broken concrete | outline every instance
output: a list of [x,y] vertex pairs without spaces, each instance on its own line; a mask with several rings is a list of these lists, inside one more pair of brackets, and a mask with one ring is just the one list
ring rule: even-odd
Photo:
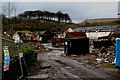
[[113,63],[115,59],[115,55],[116,51],[115,53],[115,48],[116,47],[112,46],[108,48],[103,47],[100,49],[93,49],[93,53],[92,54],[96,56],[98,59],[99,57],[103,60],[99,61],[101,60],[96,60],[99,62],[109,63]]
[[45,69],[50,68],[50,64],[46,63],[42,63],[40,67],[41,69]]

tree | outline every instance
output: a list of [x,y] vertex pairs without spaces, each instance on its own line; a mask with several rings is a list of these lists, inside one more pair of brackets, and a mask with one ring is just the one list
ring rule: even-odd
[[60,11],[59,10],[56,14],[59,22],[61,21],[61,18],[63,13]]
[[59,22],[63,22],[68,23],[66,22],[72,23],[72,21],[70,17],[67,13],[64,14],[60,11],[59,11],[56,13],[51,12],[49,11],[45,11],[37,10],[35,11],[26,11],[23,13],[18,15],[19,18],[27,18],[32,19],[30,18],[34,19],[38,19],[42,20],[40,19],[44,20],[42,19],[48,20],[52,20],[56,21],[57,18]]
[[64,14],[65,19],[65,23],[69,20],[69,16],[66,12],[66,14]]
[[45,11],[44,14],[46,18],[46,20],[50,20],[50,12],[49,11]]
[[35,19],[40,19],[39,10],[36,10],[35,14],[36,12],[36,16],[37,18]]
[[21,19],[25,18],[23,13],[21,14],[20,15],[19,13],[18,18],[23,18]]
[[50,13],[51,17],[51,20],[55,20],[56,18],[56,14],[52,12]]
[[32,16],[35,20],[35,18],[37,15],[36,16],[36,11],[32,11],[31,14],[31,18]]
[[33,12],[31,11],[25,11],[24,14],[25,17],[31,19],[32,15]]

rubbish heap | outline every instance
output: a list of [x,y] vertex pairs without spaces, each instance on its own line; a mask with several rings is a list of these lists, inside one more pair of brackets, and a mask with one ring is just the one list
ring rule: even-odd
[[111,46],[108,48],[103,47],[100,49],[93,49],[92,52],[93,52],[92,55],[93,53],[96,57],[96,61],[99,62],[110,63],[114,63],[115,59],[115,55],[116,51],[115,50],[115,46]]
[[47,52],[50,50],[45,46],[41,44],[39,45],[40,44],[36,44],[34,47],[35,49],[40,51]]

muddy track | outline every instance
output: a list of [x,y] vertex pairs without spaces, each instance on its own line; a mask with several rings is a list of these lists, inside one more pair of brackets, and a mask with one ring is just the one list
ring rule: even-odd
[[[32,72],[30,77],[29,75],[28,78],[32,78],[31,79],[35,77],[35,78],[40,79],[42,78],[40,77],[44,77],[40,75],[45,74],[49,76],[46,78],[51,79],[61,79],[65,78],[70,79],[75,79],[75,78],[79,80],[83,80],[88,79],[90,80],[93,79],[91,80],[95,79],[95,80],[97,79],[102,80],[100,79],[108,80],[106,79],[111,80],[111,79],[113,80],[113,78],[116,78],[112,75],[110,75],[115,73],[112,73],[108,74],[104,69],[105,68],[96,68],[95,66],[88,64],[83,60],[75,59],[71,57],[63,57],[62,54],[64,53],[63,50],[59,49],[57,51],[57,47],[54,51],[54,48],[52,51],[44,53],[45,54],[38,54],[37,59],[41,61],[43,61],[41,62],[49,65],[50,65],[50,67],[43,69],[38,69]],[[45,46],[47,46],[46,44]]]
[[95,70],[91,68],[86,67],[82,65],[81,66],[81,62],[79,62],[76,60],[69,58],[64,57],[60,55],[53,55],[57,53],[58,52],[52,51],[44,54],[42,54],[38,55],[38,60],[44,61],[42,62],[45,63],[50,64],[51,68],[50,66],[50,69],[47,70],[47,72],[40,70],[41,73],[44,73],[49,75],[49,78],[81,78],[79,79],[86,78],[110,78],[110,77],[109,75],[104,73],[103,71],[99,70]]
[[[62,63],[58,61],[58,63],[56,57],[55,59],[55,54],[54,56],[52,55],[47,56],[47,52],[46,54],[39,55],[41,56],[37,58],[43,61],[43,63],[51,64],[49,65],[51,66],[50,69],[48,71],[49,77],[52,78],[80,78],[77,76],[72,74],[67,70],[64,68],[66,66],[65,63]],[[43,72],[42,71],[42,73],[43,73]]]

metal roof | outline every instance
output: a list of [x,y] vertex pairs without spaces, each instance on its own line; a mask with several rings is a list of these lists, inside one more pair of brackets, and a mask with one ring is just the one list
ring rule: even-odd
[[117,25],[114,25],[110,26],[100,26],[88,27],[82,27],[74,29],[75,32],[81,31],[85,31],[98,30],[115,30],[117,27]]

